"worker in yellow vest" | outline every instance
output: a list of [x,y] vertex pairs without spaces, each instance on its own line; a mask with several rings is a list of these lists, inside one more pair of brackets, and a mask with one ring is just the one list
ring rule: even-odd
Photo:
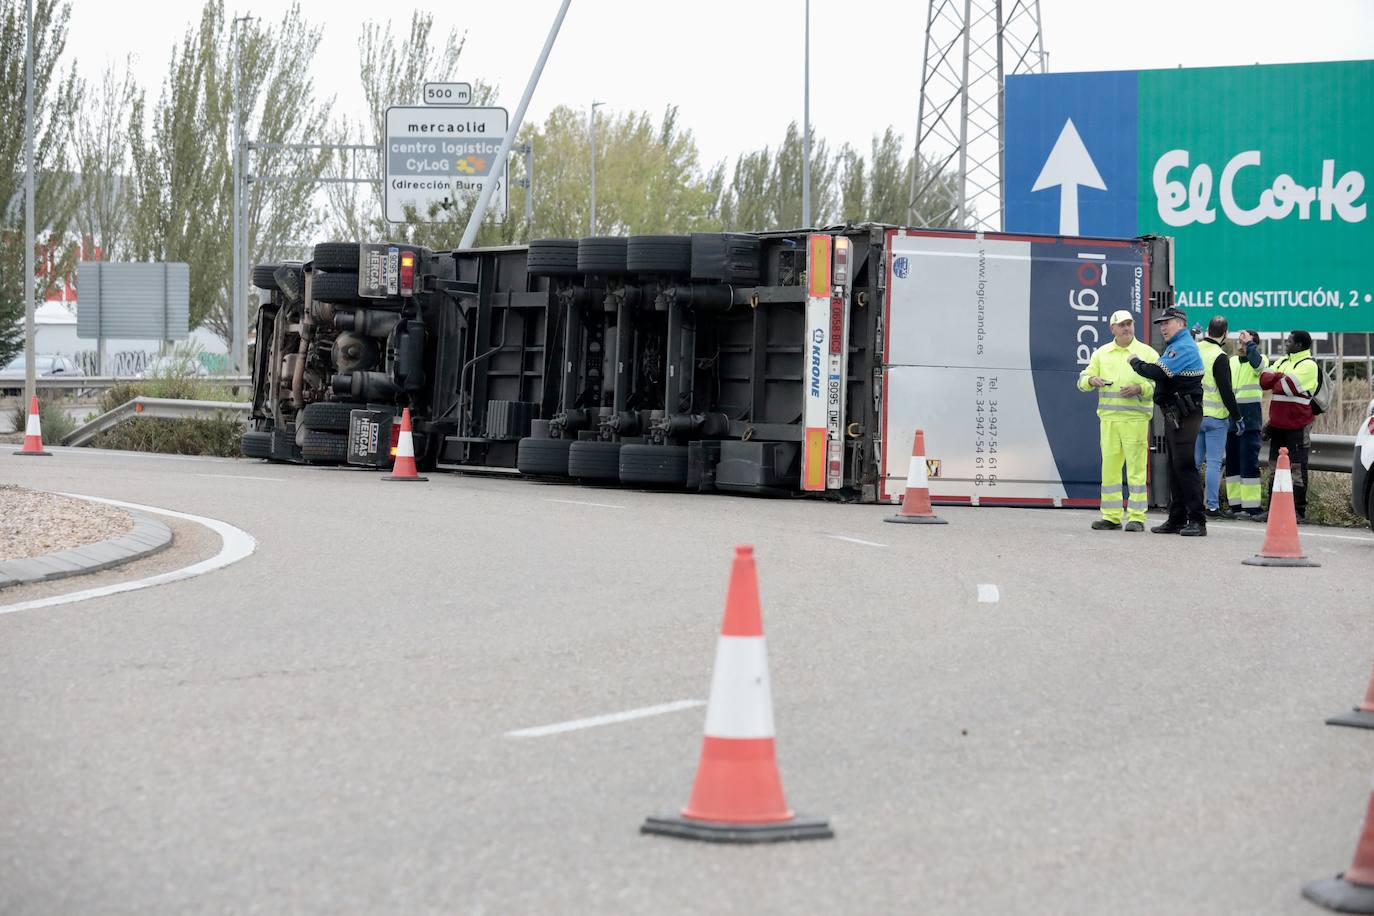
[[1126,470],[1126,532],[1143,532],[1147,502],[1147,474],[1149,426],[1153,413],[1151,398],[1155,385],[1131,369],[1129,361],[1133,356],[1150,363],[1158,362],[1156,351],[1135,338],[1133,316],[1129,310],[1118,310],[1109,317],[1114,340],[1095,350],[1078,380],[1079,391],[1097,391],[1102,467],[1100,509],[1102,517],[1091,524],[1093,530],[1118,530],[1122,528],[1123,496],[1123,462]]
[[1263,423],[1260,375],[1268,366],[1268,359],[1259,351],[1257,331],[1243,329],[1237,337],[1237,355],[1230,358],[1231,380],[1239,413],[1229,421],[1226,449],[1226,489],[1229,508],[1222,513],[1223,517],[1252,518],[1260,513],[1262,493],[1259,463]]
[[1202,384],[1203,400],[1203,416],[1195,448],[1195,463],[1200,471],[1205,467],[1204,498],[1206,518],[1213,519],[1220,517],[1219,500],[1222,471],[1227,433],[1231,419],[1240,413],[1233,390],[1229,358],[1223,348],[1228,329],[1228,323],[1225,317],[1215,316],[1209,322],[1206,336],[1197,344],[1204,368]]

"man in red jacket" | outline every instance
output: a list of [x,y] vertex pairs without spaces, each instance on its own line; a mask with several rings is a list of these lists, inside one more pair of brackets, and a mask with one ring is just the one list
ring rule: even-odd
[[[1298,521],[1305,521],[1307,486],[1306,469],[1310,444],[1310,428],[1314,420],[1312,398],[1320,383],[1319,369],[1311,355],[1312,341],[1310,333],[1302,330],[1292,330],[1285,340],[1286,356],[1275,362],[1271,370],[1260,374],[1261,389],[1272,391],[1269,415],[1270,466],[1275,468],[1280,448],[1287,448],[1291,466],[1295,509]],[[1266,514],[1254,517],[1256,521],[1265,521]]]

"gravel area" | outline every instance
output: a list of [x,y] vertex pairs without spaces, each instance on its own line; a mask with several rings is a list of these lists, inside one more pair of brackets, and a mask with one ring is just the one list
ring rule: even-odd
[[128,512],[115,507],[7,485],[0,485],[0,561],[37,556],[117,537],[128,532],[133,526],[133,519]]

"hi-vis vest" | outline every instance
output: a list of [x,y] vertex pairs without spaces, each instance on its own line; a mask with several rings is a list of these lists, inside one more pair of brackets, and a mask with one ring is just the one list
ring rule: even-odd
[[1257,370],[1244,357],[1243,353],[1230,359],[1233,389],[1238,404],[1260,404],[1262,400],[1262,391],[1259,381],[1260,375],[1268,366],[1267,356],[1260,355],[1261,365]]
[[1229,418],[1229,411],[1220,397],[1214,375],[1214,364],[1219,359],[1227,359],[1225,351],[1213,341],[1205,338],[1198,343],[1204,366],[1204,374],[1202,382],[1203,394],[1203,412],[1205,417],[1224,419]]
[[[1133,340],[1128,347],[1122,348],[1113,339],[1093,352],[1088,364],[1080,374],[1077,387],[1081,391],[1088,392],[1093,390],[1088,383],[1089,378],[1096,376],[1106,379],[1110,385],[1096,390],[1098,399],[1097,412],[1101,420],[1111,422],[1132,420],[1144,422],[1149,420],[1153,414],[1151,399],[1154,389],[1154,383],[1136,374],[1129,364],[1130,356],[1137,356],[1150,363],[1158,361],[1158,355],[1152,348],[1138,340]],[[1134,384],[1141,388],[1140,394],[1132,397],[1123,396],[1120,389]]]

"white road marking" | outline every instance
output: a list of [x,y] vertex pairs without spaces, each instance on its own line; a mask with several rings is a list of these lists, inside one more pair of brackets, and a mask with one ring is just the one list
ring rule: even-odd
[[283,482],[287,482],[287,478],[271,477],[246,475],[226,474],[200,473],[188,475],[189,476],[204,477],[226,479],[250,480]]
[[[1225,524],[1213,524],[1208,526],[1208,533],[1217,531],[1265,534],[1267,525],[1243,521],[1235,525]],[[1374,544],[1374,537],[1335,534],[1309,530],[1310,526],[1298,526],[1299,540],[1311,537],[1337,539],[1369,543]]]
[[560,723],[517,730],[506,733],[506,737],[539,737],[649,717],[699,707],[705,705],[704,700],[683,700],[599,716],[567,721]]
[[843,535],[826,533],[825,537],[838,540],[861,545],[882,548],[886,548],[888,545],[881,543],[861,539]]
[[200,462],[205,463],[236,463],[245,459],[212,457],[208,456],[196,456],[178,455],[85,447],[48,446],[49,450],[69,455],[131,457],[136,458],[159,460]]
[[119,583],[13,604],[0,606],[0,614],[5,614],[65,604],[137,590],[187,579],[225,567],[244,559],[255,551],[256,541],[250,534],[236,527],[218,520],[162,508],[79,494],[61,493],[61,495],[103,503],[143,512],[176,518],[200,524],[216,532],[221,537],[222,547],[215,556],[183,568],[133,581]]
[[983,584],[981,583],[977,585],[977,599],[979,603],[996,603],[1000,601],[1000,596],[998,586],[994,584]]
[[626,506],[586,501],[548,498],[544,501],[563,504],[614,509],[623,509],[627,508]]

